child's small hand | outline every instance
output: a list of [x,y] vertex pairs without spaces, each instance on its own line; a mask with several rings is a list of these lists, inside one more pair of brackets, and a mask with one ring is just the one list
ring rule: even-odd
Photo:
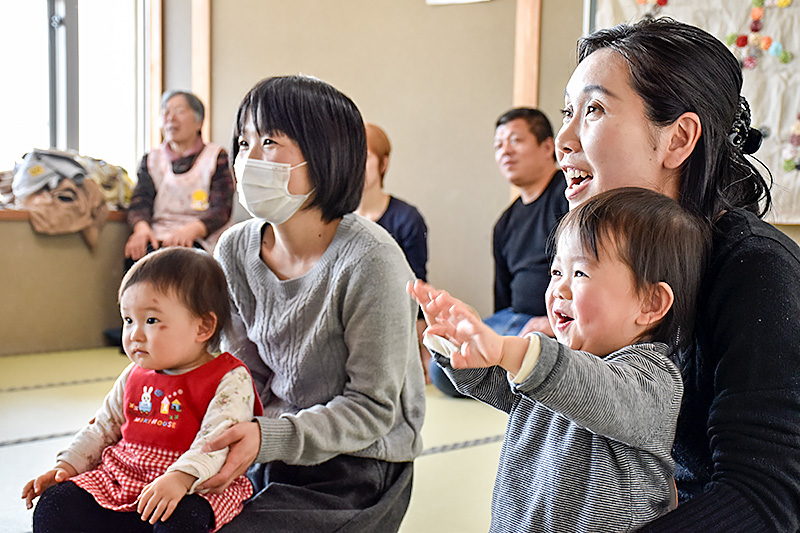
[[436,323],[437,313],[432,309],[427,308],[428,304],[444,292],[437,289],[431,285],[418,279],[407,284],[407,292],[417,301],[421,308],[426,322],[429,326]]
[[169,518],[180,501],[187,493],[197,478],[189,474],[178,471],[172,471],[161,475],[143,489],[138,501],[137,512],[141,515],[142,521],[148,521],[153,525],[160,520],[164,521]]
[[33,506],[33,500],[44,492],[49,487],[62,482],[78,474],[73,466],[62,461],[58,463],[55,468],[36,478],[28,482],[23,489],[22,498],[26,500],[26,508],[30,510]]
[[458,352],[453,352],[450,356],[451,365],[455,368],[481,368],[493,366],[499,366],[514,374],[518,372],[528,344],[527,339],[503,337],[499,335],[483,323],[475,309],[450,294],[420,280],[407,284],[407,290],[420,304],[428,324],[425,334],[439,335],[449,340],[459,347]]
[[441,302],[437,300],[434,305],[443,305],[450,304],[448,308],[442,308],[438,315],[438,322],[428,328],[427,333],[438,335],[446,338],[461,348],[450,356],[452,368],[482,368],[501,364],[503,355],[503,338],[486,325],[476,316],[471,308],[462,302],[448,295]]
[[429,326],[442,321],[447,320],[447,312],[450,307],[456,303],[462,304],[465,308],[470,310],[476,318],[479,318],[477,311],[467,304],[453,297],[446,291],[437,289],[430,284],[418,279],[407,284],[407,290],[412,297],[418,302],[423,312],[426,321]]

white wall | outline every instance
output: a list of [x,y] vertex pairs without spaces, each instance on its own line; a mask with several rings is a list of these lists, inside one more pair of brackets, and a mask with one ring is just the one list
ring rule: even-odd
[[511,106],[512,91],[515,1],[503,0],[461,6],[427,6],[423,0],[352,0],[345,2],[310,0],[228,0],[212,4],[212,140],[229,145],[232,120],[240,98],[257,80],[268,76],[299,73],[314,75],[333,84],[356,102],[366,119],[384,126],[393,144],[392,161],[384,184],[388,191],[418,206],[429,226],[429,280],[472,303],[482,314],[492,311],[493,263],[491,253],[491,226],[509,201],[509,189],[494,164],[492,149],[494,122],[500,113]]
[[[392,161],[384,184],[387,190],[419,207],[429,226],[429,280],[472,303],[484,316],[492,311],[493,262],[491,252],[491,230],[497,218],[509,202],[512,192],[497,170],[492,151],[495,118],[513,105],[512,96],[516,0],[499,0],[469,5],[427,6],[423,0],[351,0],[344,2],[313,0],[228,0],[212,2],[212,97],[208,105],[212,123],[211,140],[229,146],[232,120],[240,98],[257,80],[268,76],[298,73],[312,74],[328,81],[354,99],[366,119],[384,127],[393,143]],[[575,65],[575,44],[582,27],[582,0],[543,0],[539,95],[540,106],[558,130],[565,85]],[[192,76],[187,58],[180,54],[190,48],[191,35],[180,23],[189,24],[191,9],[188,0],[171,0],[165,3],[165,79],[169,88]],[[239,219],[248,216],[236,203],[235,216]]]
[[191,90],[192,80],[191,55],[191,0],[165,0],[163,4],[163,59],[164,63],[163,78],[163,83],[165,90]]

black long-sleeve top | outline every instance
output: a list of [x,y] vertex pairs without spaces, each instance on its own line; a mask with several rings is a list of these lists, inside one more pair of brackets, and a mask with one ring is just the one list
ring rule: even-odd
[[684,379],[684,396],[673,450],[680,501],[679,508],[641,529],[652,532],[694,531],[713,532],[797,531],[800,523],[800,247],[775,228],[743,210],[732,210],[723,215],[715,226],[713,249],[700,291],[694,345],[678,357]]
[[552,231],[569,208],[565,195],[566,183],[563,172],[559,170],[554,175],[546,188],[536,200],[525,205],[519,197],[500,217],[493,230],[493,251],[495,264],[494,312],[511,307],[514,312],[538,316],[546,316],[544,293],[550,281],[550,256],[547,249],[548,239]]
[[376,222],[390,233],[398,243],[403,251],[416,277],[424,281],[427,281],[427,261],[428,257],[427,242],[427,226],[420,212],[413,206],[404,201],[392,196],[385,212]]

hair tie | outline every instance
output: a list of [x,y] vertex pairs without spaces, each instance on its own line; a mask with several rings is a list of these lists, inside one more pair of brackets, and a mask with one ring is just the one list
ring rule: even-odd
[[747,137],[742,147],[742,152],[746,154],[752,154],[756,152],[760,147],[762,143],[763,137],[763,133],[759,130],[754,128],[750,128],[748,132]]
[[745,144],[749,136],[751,116],[749,104],[743,96],[739,96],[739,104],[736,113],[729,135],[729,140],[736,149],[742,151]]
[[751,121],[751,114],[750,107],[746,99],[742,95],[739,98],[739,104],[734,121],[729,134],[729,141],[736,149],[746,154],[753,154],[760,148],[764,135],[760,130],[750,127]]

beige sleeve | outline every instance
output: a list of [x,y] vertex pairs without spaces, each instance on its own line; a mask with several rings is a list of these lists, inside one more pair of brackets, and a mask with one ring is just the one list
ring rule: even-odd
[[255,395],[250,375],[245,367],[241,366],[231,370],[221,379],[214,396],[201,423],[200,429],[189,449],[180,456],[167,470],[184,472],[197,478],[189,492],[193,493],[197,486],[219,472],[227,457],[228,449],[209,453],[200,451],[207,441],[212,440],[236,423],[252,420]]
[[125,384],[134,364],[130,363],[123,371],[117,379],[90,423],[77,433],[68,447],[57,454],[57,461],[63,461],[69,463],[80,473],[90,470],[99,463],[103,449],[121,440],[121,428],[124,422],[124,394]]
[[536,366],[541,350],[541,343],[540,338],[536,333],[532,333],[525,336],[529,341],[529,345],[521,365],[519,372],[514,376],[509,375],[511,382],[515,384],[520,384],[527,378]]

